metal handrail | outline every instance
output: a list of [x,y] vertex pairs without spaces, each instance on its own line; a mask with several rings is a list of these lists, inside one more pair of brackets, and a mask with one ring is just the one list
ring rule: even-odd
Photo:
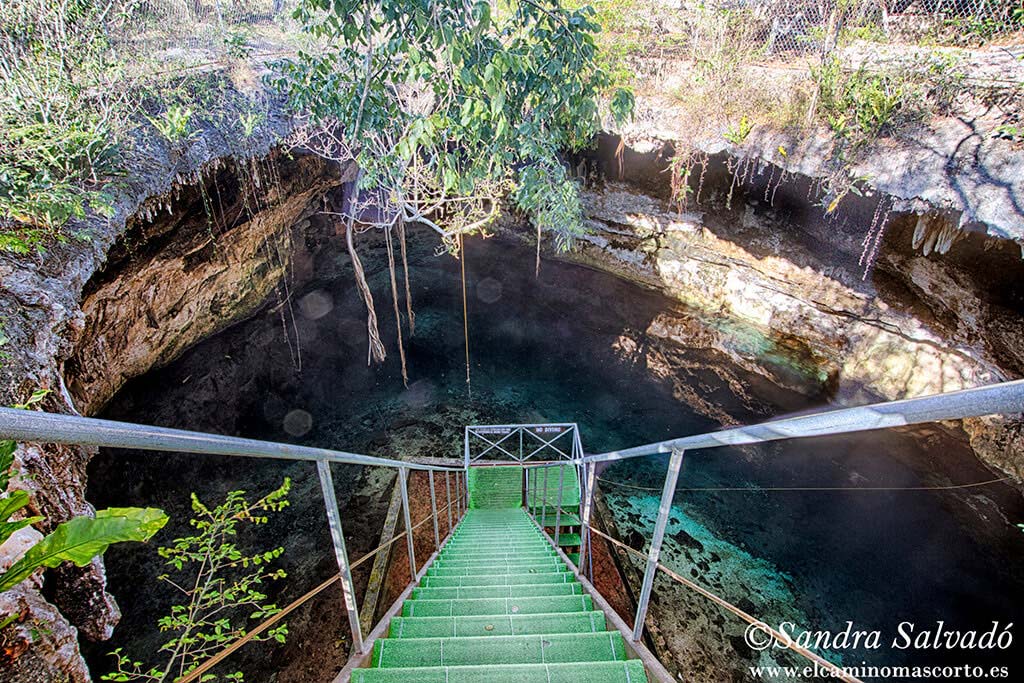
[[[553,451],[565,460],[576,461],[582,454],[582,450],[577,450],[579,439],[579,429],[576,423],[527,423],[521,424],[467,425],[464,430],[463,463],[466,468],[492,451],[497,455],[503,454],[514,462],[525,462],[548,450]],[[473,453],[471,437],[488,445],[478,452]],[[548,438],[543,434],[535,432],[539,429],[558,429]],[[570,437],[568,445],[556,444],[566,436]],[[525,442],[523,437],[526,433],[535,441]],[[509,441],[518,435],[518,441]]]
[[[568,427],[573,434],[570,455],[556,449],[567,461],[528,464],[523,457],[520,443],[518,459],[503,448],[498,448],[527,468],[544,467],[541,526],[545,527],[548,503],[547,468],[568,463],[577,468],[581,490],[580,513],[581,540],[580,565],[590,556],[591,512],[596,484],[596,463],[668,453],[672,453],[647,561],[647,567],[634,621],[633,642],[641,638],[655,574],[660,570],[669,570],[658,562],[665,528],[685,450],[760,443],[784,439],[824,436],[1001,413],[1024,412],[1024,380],[904,400],[829,411],[669,440],[595,455],[585,456],[576,424],[486,425],[466,428],[463,467],[450,467],[427,465],[325,449],[43,412],[0,408],[0,438],[24,441],[305,461],[316,462],[356,652],[365,654],[366,644],[362,637],[348,557],[330,470],[330,463],[392,467],[398,469],[412,581],[418,580],[412,531],[433,518],[435,546],[440,550],[433,471],[445,471],[450,536],[452,521],[448,474],[455,473],[456,517],[461,518],[468,506],[468,468],[472,460],[468,440],[472,429],[507,427],[519,430],[548,426]],[[412,526],[408,498],[408,473],[413,470],[430,472],[431,516]],[[560,470],[555,517],[557,540],[561,523],[564,470]],[[534,475],[532,489],[533,505],[536,509],[538,482]],[[530,479],[527,475],[526,501],[530,501]],[[857,682],[857,678],[837,672],[842,679]],[[392,545],[400,536],[370,554]],[[545,447],[552,444],[536,435]]]
[[760,443],[774,440],[832,435],[946,420],[952,420],[1001,413],[1024,412],[1024,380],[1017,380],[958,391],[829,411],[674,439],[583,457],[584,462],[591,463],[670,453],[675,450],[690,450]]
[[[349,560],[330,468],[330,464],[343,464],[397,468],[405,523],[405,534],[413,584],[417,579],[413,531],[433,517],[435,546],[440,549],[437,522],[438,511],[433,476],[434,471],[446,472],[446,490],[448,474],[455,474],[456,516],[461,518],[467,508],[465,467],[450,467],[426,465],[341,451],[176,429],[143,425],[22,409],[0,408],[0,439],[85,446],[106,447],[312,462],[316,465],[342,588],[343,599],[352,635],[354,652],[364,655],[368,645],[363,637],[352,575],[353,564]],[[428,471],[432,514],[414,527],[411,523],[408,493],[408,474],[412,471]],[[188,675],[185,680],[195,679],[249,639],[247,635]],[[449,534],[451,529],[451,496],[448,492]],[[326,583],[303,597],[312,597],[326,586]],[[383,551],[384,545],[371,553]]]
[[[574,566],[575,573],[581,576],[592,551],[589,537],[592,531],[609,540],[608,536],[591,527],[591,513],[596,485],[596,463],[671,453],[654,529],[647,553],[628,549],[646,558],[646,566],[634,620],[632,639],[637,644],[642,636],[655,576],[660,571],[707,597],[750,623],[759,623],[747,613],[672,571],[658,561],[684,455],[689,450],[760,443],[778,440],[853,433],[884,428],[1002,413],[1024,412],[1024,379],[959,391],[769,421],[761,424],[684,437],[585,457],[581,446],[573,451],[581,455],[573,463],[582,469],[580,480],[582,497],[580,511],[581,540],[579,566]],[[526,501],[532,496],[532,517],[544,530],[549,499],[546,475],[542,484],[527,471]],[[831,670],[834,676],[850,683],[861,683],[858,679],[814,653],[802,647],[791,647],[785,638],[775,630],[765,627],[767,633],[806,658]],[[562,508],[563,482],[560,478],[556,501],[555,544],[557,548]],[[541,487],[541,521],[536,520],[537,496]],[[527,470],[551,466],[524,463]],[[593,581],[592,563],[590,574]]]
[[390,467],[426,471],[463,471],[463,467],[434,466],[327,449],[184,430],[20,409],[0,408],[0,437],[13,440],[88,446],[195,453],[202,454],[250,457]]

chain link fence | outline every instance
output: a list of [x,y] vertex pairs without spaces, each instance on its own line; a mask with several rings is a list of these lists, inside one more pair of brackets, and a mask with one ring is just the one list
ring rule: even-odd
[[159,51],[166,59],[239,54],[279,50],[294,46],[300,29],[291,16],[299,0],[127,0],[119,11],[125,31],[117,36],[115,42],[136,53]]
[[897,43],[936,46],[976,46],[994,39],[1008,39],[1012,42],[1015,33],[1019,37],[1024,26],[1024,8],[1019,0],[657,0],[658,7],[647,17],[649,28],[664,30],[668,40],[680,49],[688,50],[695,59],[710,45],[730,43],[761,59],[783,59],[826,52],[841,44],[860,40],[877,43]]

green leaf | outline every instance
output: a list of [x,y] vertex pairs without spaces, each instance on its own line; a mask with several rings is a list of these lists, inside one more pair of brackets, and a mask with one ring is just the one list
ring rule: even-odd
[[8,590],[28,577],[39,567],[53,568],[67,561],[73,562],[78,566],[85,566],[95,557],[101,554],[113,543],[129,541],[146,541],[165,525],[168,519],[162,510],[152,508],[112,508],[98,511],[95,518],[77,517],[61,524],[31,549],[5,573],[0,576],[0,592]]
[[6,491],[11,474],[11,468],[13,464],[13,455],[16,448],[15,441],[5,440],[0,442],[0,493]]

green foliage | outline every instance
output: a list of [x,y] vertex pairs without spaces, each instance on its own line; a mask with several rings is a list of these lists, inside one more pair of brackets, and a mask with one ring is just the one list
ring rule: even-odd
[[753,122],[745,115],[740,118],[738,125],[734,127],[730,123],[727,131],[723,134],[725,139],[729,142],[735,145],[739,145],[744,142],[752,131],[754,126]]
[[[132,541],[146,541],[167,523],[167,516],[160,510],[152,508],[110,508],[97,511],[94,518],[86,517],[77,517],[61,524],[30,549],[0,577],[0,592],[7,590],[27,578],[39,567],[53,568],[65,562],[72,562],[78,566],[86,566],[95,557],[102,554],[113,543]],[[10,535],[16,529],[42,520],[38,517],[12,522],[6,522],[13,512],[28,504],[28,495],[18,490],[3,502],[16,501],[10,505],[4,506],[0,501],[0,521],[4,522],[0,530],[0,540]]]
[[947,27],[954,30],[962,36],[979,43],[987,42],[1003,34],[1020,29],[1024,12],[1024,6],[1018,5],[1010,11],[1000,15],[994,14],[980,13],[959,17],[952,17],[946,20]]
[[[4,348],[10,342],[4,330],[4,319],[0,317],[0,362],[6,362],[10,357],[9,352]],[[0,490],[4,490],[4,486],[0,486]]]
[[229,31],[225,36],[223,40],[228,56],[234,59],[244,60],[249,58],[254,51],[253,47],[248,44],[248,37],[245,32],[237,31]]
[[[111,508],[97,511],[94,518],[81,516],[62,523],[31,548],[5,572],[0,573],[0,593],[9,590],[30,576],[40,567],[54,568],[65,562],[72,562],[78,566],[86,566],[95,557],[102,554],[113,543],[132,541],[147,541],[166,524],[168,518],[161,510],[150,508]],[[22,528],[43,521],[43,517],[35,516],[14,520],[13,515],[27,507],[30,501],[28,493],[20,490],[8,491],[14,459],[15,441],[0,441],[0,544]],[[37,390],[27,402],[16,407],[25,409],[40,401],[49,392]]]
[[191,124],[193,113],[191,108],[178,103],[168,106],[159,116],[145,116],[150,122],[166,140],[174,144],[183,142],[194,136],[198,132],[191,129]]
[[839,39],[840,43],[846,43],[854,41],[861,41],[883,43],[888,42],[888,37],[883,27],[876,23],[865,23],[858,25],[847,25],[842,27]]
[[1003,139],[1018,143],[1024,143],[1024,126],[1009,123],[1001,125],[994,131],[994,136]]
[[[285,577],[285,572],[271,565],[285,552],[281,546],[268,551],[243,552],[235,542],[244,525],[263,525],[269,520],[266,513],[282,511],[286,506],[291,481],[286,478],[281,487],[253,502],[247,501],[244,490],[230,492],[223,503],[212,508],[205,504],[193,493],[191,499],[194,516],[189,523],[195,534],[175,539],[172,545],[159,548],[159,554],[176,573],[158,577],[181,593],[181,599],[158,623],[161,630],[172,635],[158,650],[159,663],[147,664],[128,657],[120,649],[111,653],[117,660],[117,671],[101,676],[104,681],[143,681],[153,683],[173,680],[193,670],[212,655],[246,633],[248,621],[265,619],[281,611],[276,605],[269,602],[262,586],[267,582]],[[253,640],[286,642],[287,624],[277,624]],[[241,671],[223,675],[224,680],[242,681]],[[218,677],[211,674],[201,677],[203,681],[215,681]]]
[[568,249],[574,239],[584,234],[584,219],[580,200],[578,184],[570,178],[561,164],[538,164],[522,169],[519,174],[519,184],[515,190],[514,199],[520,209],[531,214],[538,229],[549,232],[555,236],[557,247],[561,250]]
[[871,74],[863,68],[849,74],[842,69],[838,58],[833,57],[811,72],[818,86],[820,111],[837,137],[856,148],[874,139],[886,130],[894,115],[903,106],[907,93],[906,84],[887,74]]
[[914,66],[872,72],[863,67],[851,72],[844,71],[836,56],[811,71],[819,92],[819,110],[833,131],[849,150],[855,151],[880,136],[889,134],[933,115],[947,114],[954,109],[958,97],[962,94],[966,75],[959,57],[954,54],[936,51],[917,55]]
[[244,138],[251,138],[258,126],[266,120],[266,115],[260,111],[251,111],[239,115],[239,125]]
[[[520,177],[526,168],[554,169],[559,153],[586,147],[601,127],[599,106],[602,96],[612,97],[613,114],[621,120],[630,114],[631,95],[613,92],[610,76],[600,68],[594,36],[600,31],[591,8],[567,9],[555,0],[516,0],[494,7],[487,1],[446,0],[422,5],[398,0],[304,0],[296,13],[304,31],[328,47],[279,64],[283,76],[274,83],[288,95],[292,106],[318,124],[330,126],[364,171],[360,187],[373,195],[384,226],[399,220],[421,221],[438,231],[453,251],[459,234],[482,230],[496,214],[497,203],[515,187],[531,185]],[[558,220],[543,220],[545,225],[561,232],[558,243],[568,245],[578,225],[569,226],[576,211],[563,203],[546,207],[546,211],[570,210]],[[569,192],[546,192],[530,196],[566,200]],[[338,156],[335,144],[322,152]]]
[[108,59],[111,52],[107,33],[98,28],[111,17],[110,5],[93,0],[74,0],[64,3],[47,3],[34,0],[12,0],[0,15],[0,38],[5,46],[0,52],[0,248],[22,254],[44,247],[48,242],[65,238],[60,228],[70,219],[83,216],[88,208],[109,213],[109,198],[99,187],[105,179],[120,173],[120,123],[127,115],[124,101],[109,96],[109,83],[120,78]]

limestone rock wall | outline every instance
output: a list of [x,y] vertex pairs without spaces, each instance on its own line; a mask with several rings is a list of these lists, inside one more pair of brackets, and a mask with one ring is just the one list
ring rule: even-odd
[[[575,252],[563,256],[659,289],[694,311],[686,325],[663,316],[653,322],[647,334],[686,344],[699,343],[726,353],[734,360],[780,384],[797,388],[809,382],[827,388],[839,402],[861,403],[875,399],[896,399],[956,390],[1021,377],[1024,328],[1022,289],[1012,283],[1024,275],[1014,242],[997,243],[977,235],[955,244],[948,255],[922,254],[912,248],[908,233],[914,229],[914,215],[892,216],[874,264],[865,272],[856,261],[857,229],[865,230],[865,211],[834,222],[779,211],[763,200],[758,185],[735,191],[732,209],[713,208],[725,191],[709,182],[707,213],[686,211],[631,183],[599,183],[584,194],[591,231]],[[1024,477],[1024,454],[1019,416],[965,420],[962,425],[979,455],[988,463],[1018,478]]]
[[[268,114],[250,137],[241,142],[206,123],[182,150],[141,127],[131,147],[131,174],[117,185],[113,217],[92,215],[67,229],[73,237],[29,258],[0,252],[0,319],[8,339],[0,365],[0,402],[5,405],[22,402],[37,388],[50,391],[39,407],[47,411],[93,413],[129,378],[170,360],[190,345],[257,309],[274,289],[301,267],[302,239],[305,217],[315,212],[325,191],[340,182],[345,171],[303,154],[283,154],[272,149],[292,128],[279,102],[264,100],[268,95],[227,89],[220,91],[220,110],[226,120],[262,100]],[[89,676],[78,650],[79,636],[96,641],[109,637],[121,614],[107,591],[102,559],[85,568],[66,566],[46,573],[46,600],[40,591],[42,577],[0,596],[0,615],[17,614],[16,622],[1,631],[0,679],[14,683],[63,680],[88,681]],[[45,515],[44,532],[73,516],[93,512],[85,497],[85,471],[93,451],[85,448],[21,445],[15,454],[16,485],[31,492],[30,514]],[[75,378],[69,391],[64,376]]]

